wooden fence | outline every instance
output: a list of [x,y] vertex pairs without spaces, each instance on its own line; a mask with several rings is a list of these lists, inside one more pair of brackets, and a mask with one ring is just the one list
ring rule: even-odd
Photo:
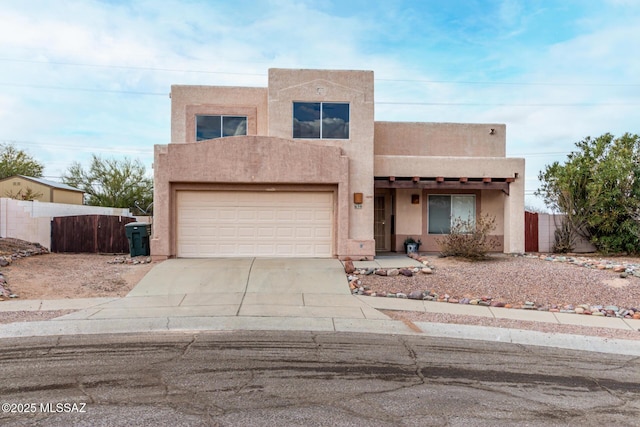
[[129,245],[125,230],[125,224],[136,221],[135,218],[130,217],[99,215],[82,215],[78,216],[53,217],[51,224],[51,252],[85,253],[129,253]]
[[538,214],[530,212],[525,212],[525,252],[539,252],[539,227]]

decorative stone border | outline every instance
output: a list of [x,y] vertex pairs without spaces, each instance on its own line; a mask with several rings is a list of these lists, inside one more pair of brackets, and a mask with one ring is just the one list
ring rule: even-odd
[[[486,296],[474,298],[459,298],[446,294],[441,295],[428,291],[414,291],[408,294],[403,293],[383,292],[377,293],[372,291],[361,283],[360,276],[375,274],[382,276],[405,276],[410,277],[416,274],[432,274],[436,271],[435,267],[429,264],[429,259],[415,254],[407,255],[423,263],[424,267],[420,268],[390,269],[375,268],[361,269],[355,269],[350,261],[345,261],[345,270],[352,294],[376,297],[422,300],[458,304],[466,304],[483,306],[566,313],[607,317],[635,319],[640,319],[640,308],[622,308],[612,305],[593,305],[583,304],[575,305],[571,304],[560,306],[554,304],[548,305],[538,304],[532,301],[528,301],[521,305],[506,303]],[[570,263],[582,267],[603,270],[610,270],[625,278],[632,275],[640,278],[640,264],[630,263],[617,263],[606,260],[597,260],[585,257],[564,256],[555,254],[547,255],[524,254],[515,256],[522,256],[539,259],[550,262],[557,262]]]

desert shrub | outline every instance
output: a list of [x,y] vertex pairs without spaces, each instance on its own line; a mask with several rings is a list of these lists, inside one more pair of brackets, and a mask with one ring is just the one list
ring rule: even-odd
[[570,222],[565,218],[557,229],[555,230],[554,235],[555,241],[552,250],[555,253],[565,253],[572,252],[574,248],[575,238],[576,240],[576,234]]
[[441,256],[456,256],[471,259],[481,259],[486,258],[487,253],[497,248],[498,242],[488,234],[496,228],[496,222],[495,217],[486,214],[480,216],[474,221],[470,219],[464,220],[457,218],[453,221],[449,234],[437,240],[440,250]]

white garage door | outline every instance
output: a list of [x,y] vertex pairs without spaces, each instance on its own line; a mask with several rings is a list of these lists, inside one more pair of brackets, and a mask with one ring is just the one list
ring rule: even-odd
[[178,191],[177,196],[177,257],[188,257],[263,256],[268,257],[332,257],[333,227],[333,192],[260,192],[238,191]]

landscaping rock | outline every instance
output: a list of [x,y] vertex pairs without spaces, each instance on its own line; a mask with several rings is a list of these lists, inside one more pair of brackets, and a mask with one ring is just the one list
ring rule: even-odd
[[411,270],[407,269],[402,269],[398,272],[402,275],[406,277],[411,277],[413,276],[413,272]]
[[408,299],[421,300],[423,299],[424,295],[424,293],[420,291],[412,291],[407,295]]
[[348,274],[352,274],[355,270],[355,268],[353,262],[349,260],[345,261],[344,262],[344,268],[346,273]]

